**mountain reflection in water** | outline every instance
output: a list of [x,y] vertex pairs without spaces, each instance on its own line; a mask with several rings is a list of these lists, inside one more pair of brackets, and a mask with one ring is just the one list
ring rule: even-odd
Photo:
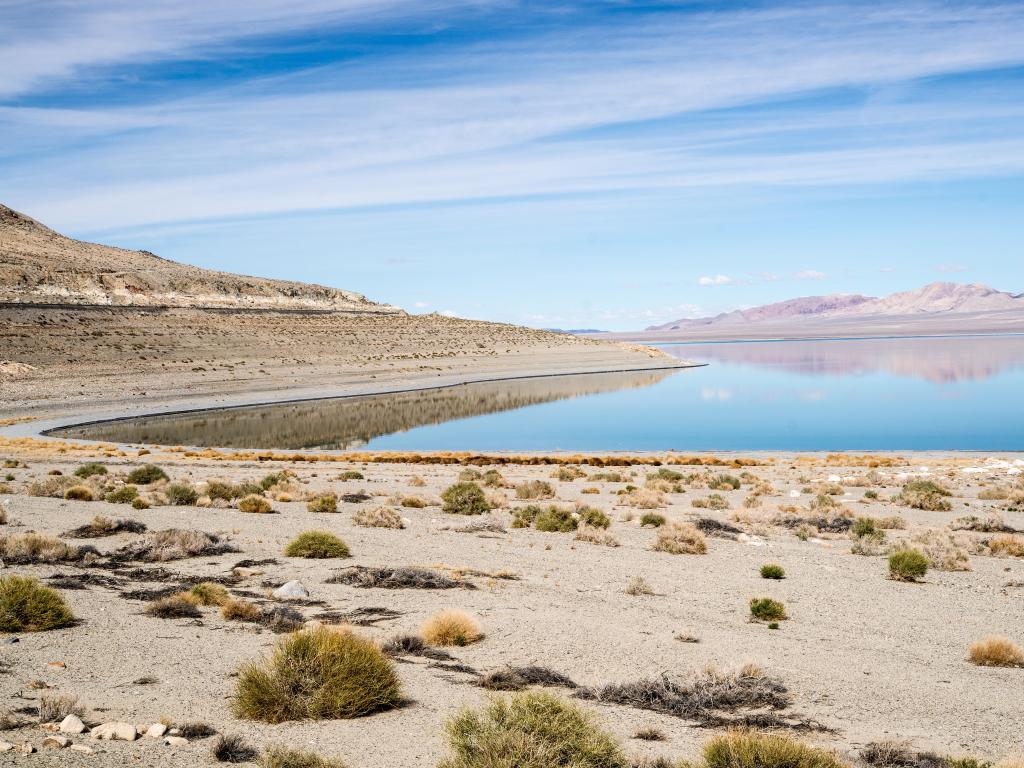
[[369,396],[337,398],[135,418],[63,429],[53,433],[57,436],[114,442],[215,447],[342,450],[362,446],[376,437],[465,418],[508,411],[532,405],[633,388],[650,387],[672,374],[672,370],[556,376],[466,384],[454,387]]

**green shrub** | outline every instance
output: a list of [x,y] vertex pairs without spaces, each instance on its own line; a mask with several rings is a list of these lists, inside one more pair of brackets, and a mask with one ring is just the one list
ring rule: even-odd
[[640,517],[640,523],[641,527],[655,527],[655,528],[663,526],[666,522],[666,518],[661,514],[647,512]]
[[312,513],[337,513],[337,496],[332,493],[326,493],[318,496],[311,500],[307,504],[307,510]]
[[265,491],[268,490],[274,486],[287,481],[288,479],[288,472],[277,472],[275,473],[271,473],[263,477],[260,482],[261,489]]
[[523,500],[546,499],[554,498],[555,494],[554,490],[550,483],[540,480],[532,480],[516,486],[516,497]]
[[138,496],[138,489],[133,485],[125,485],[117,489],[106,494],[105,499],[108,502],[118,504],[128,504],[133,502]]
[[83,479],[97,475],[106,475],[108,472],[107,468],[103,465],[98,463],[88,463],[79,467],[74,471],[74,475]]
[[577,479],[586,477],[586,473],[580,468],[576,466],[560,466],[552,476],[556,479],[562,482],[571,482]]
[[127,477],[127,483],[135,485],[148,485],[160,480],[167,480],[168,477],[165,471],[157,465],[149,464],[132,470]]
[[485,487],[496,488],[504,487],[505,482],[504,478],[497,469],[489,469],[482,474],[480,481]]
[[94,501],[94,496],[92,491],[89,487],[82,485],[76,485],[69,488],[65,491],[64,498],[68,500],[85,501]]
[[910,507],[927,511],[949,511],[952,507],[947,498],[952,495],[949,490],[932,481],[918,479],[906,483],[897,497],[897,502]]
[[741,486],[741,480],[729,474],[718,475],[711,485],[713,489],[726,491],[731,490],[739,490]]
[[339,475],[338,479],[342,481],[365,480],[364,476],[361,472],[354,470],[346,470]]
[[743,730],[734,730],[708,740],[703,749],[704,768],[847,768],[846,764],[831,752],[811,746],[786,735]]
[[137,497],[132,500],[131,505],[133,509],[140,510],[150,509],[150,503],[145,499],[141,497]]
[[851,528],[851,535],[855,538],[860,538],[866,536],[874,536],[879,532],[874,518],[868,517],[858,517],[855,521]]
[[576,530],[578,521],[574,514],[569,510],[552,505],[539,512],[534,521],[534,526],[538,531],[549,532],[570,532]]
[[869,490],[864,493],[864,498],[871,500],[876,500],[879,498],[879,494],[873,490]]
[[532,526],[537,517],[543,511],[541,507],[537,505],[526,505],[528,506],[513,509],[512,512],[513,517],[512,528],[528,528]]
[[460,482],[450,486],[442,493],[443,511],[454,514],[469,515],[478,515],[487,512],[491,508],[482,489],[474,482]]
[[222,606],[230,600],[228,590],[223,586],[214,582],[203,582],[192,586],[186,593],[200,605],[205,606]]
[[260,768],[345,768],[344,763],[340,760],[323,757],[313,752],[296,750],[278,745],[273,745],[266,748],[257,761]]
[[686,479],[685,475],[679,472],[670,469],[666,467],[659,467],[656,471],[648,475],[648,479],[653,479],[662,480],[670,482],[678,482]]
[[351,556],[348,547],[343,540],[328,531],[305,531],[297,536],[284,550],[285,556],[320,559],[329,558],[343,558]]
[[188,483],[172,483],[164,489],[170,505],[175,506],[190,506],[195,504],[198,499],[198,493],[192,485]]
[[239,510],[244,513],[265,514],[273,513],[273,508],[268,500],[261,495],[251,494],[239,500],[237,505]]
[[908,549],[895,552],[889,556],[889,568],[890,578],[897,581],[914,582],[924,577],[928,569],[928,558],[918,550]]
[[0,632],[30,632],[45,631],[70,626],[76,620],[62,597],[57,591],[39,584],[34,578],[13,575],[0,578]]
[[506,697],[495,697],[480,711],[464,710],[445,724],[451,756],[439,763],[439,768],[554,768],[561,766],[568,768],[627,768],[630,764],[613,736],[598,727],[590,714],[577,706],[549,693],[539,692],[525,692]]
[[776,564],[765,564],[760,569],[760,574],[762,578],[776,580],[780,580],[785,578],[785,572],[783,566]]
[[749,604],[750,614],[755,619],[763,621],[778,621],[788,619],[787,614],[783,603],[768,597],[752,598]]
[[611,521],[608,515],[600,509],[584,505],[577,507],[576,512],[578,516],[580,525],[587,526],[593,528],[606,529],[610,526]]
[[280,641],[270,656],[263,661],[246,664],[240,670],[232,707],[237,717],[271,723],[315,719],[344,719],[358,717],[393,708],[399,704],[401,697],[400,684],[392,664],[374,643],[353,633],[327,627],[318,627],[289,635]]

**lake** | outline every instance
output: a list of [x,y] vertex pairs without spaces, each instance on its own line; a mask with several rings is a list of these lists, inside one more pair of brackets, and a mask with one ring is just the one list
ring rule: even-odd
[[662,348],[677,358],[708,364],[685,370],[534,378],[378,396],[345,398],[131,419],[60,430],[57,435],[122,442],[243,448],[514,451],[889,450],[1024,450],[1024,334],[1006,336],[673,344]]

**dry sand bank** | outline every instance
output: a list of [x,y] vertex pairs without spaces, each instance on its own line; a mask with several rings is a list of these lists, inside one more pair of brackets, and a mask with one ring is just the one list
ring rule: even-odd
[[[2,700],[18,720],[32,721],[31,709],[45,693],[78,696],[88,722],[204,721],[223,733],[240,733],[258,747],[274,741],[342,757],[351,767],[435,766],[444,753],[443,724],[461,705],[477,705],[486,698],[472,671],[485,673],[510,665],[542,664],[587,687],[670,675],[684,679],[711,663],[728,670],[753,661],[786,684],[793,700],[785,715],[808,718],[834,730],[803,735],[851,756],[873,739],[909,739],[918,748],[997,759],[1020,749],[1024,669],[980,668],[965,660],[969,643],[992,632],[1024,642],[1024,558],[992,552],[992,533],[957,531],[949,547],[967,553],[970,571],[930,570],[920,585],[888,580],[885,556],[852,554],[850,532],[822,532],[792,519],[824,517],[838,527],[851,516],[902,517],[907,528],[887,531],[885,547],[941,530],[963,516],[997,514],[1007,526],[1024,530],[1024,514],[1007,499],[978,499],[984,489],[1021,489],[1018,457],[989,462],[978,456],[919,455],[874,457],[761,454],[748,463],[735,456],[700,458],[722,466],[670,466],[688,476],[682,482],[646,480],[654,466],[626,466],[615,479],[588,465],[576,480],[555,480],[552,466],[501,464],[502,488],[490,488],[493,530],[458,531],[482,519],[442,512],[439,494],[459,477],[461,467],[431,464],[252,460],[160,450],[144,456],[130,450],[0,438],[0,455],[10,460],[1,502],[9,520],[0,529],[4,537],[34,531],[56,537],[101,515],[143,522],[151,532],[173,527],[218,533],[239,552],[113,569],[67,563],[10,566],[5,572],[39,576],[109,576],[112,583],[59,590],[82,623],[74,627],[19,636],[20,643],[2,646]],[[229,713],[239,663],[265,654],[280,637],[256,625],[226,621],[211,607],[196,619],[158,619],[143,614],[146,594],[127,595],[134,590],[174,589],[195,577],[225,579],[232,594],[266,608],[275,604],[266,593],[286,580],[300,579],[315,603],[296,606],[306,619],[373,621],[356,630],[376,640],[417,631],[425,618],[445,608],[463,608],[479,621],[486,636],[480,643],[450,650],[461,669],[410,656],[395,663],[409,705],[361,719],[267,725],[239,720]],[[166,505],[166,484],[139,487],[153,508],[27,495],[34,483],[63,484],[78,466],[97,458],[109,471],[88,481],[95,489],[121,487],[126,470],[151,461],[204,494],[214,477],[237,483],[288,469],[294,475],[265,494],[276,514],[245,514],[229,502]],[[583,702],[634,754],[692,758],[714,730],[695,726],[693,721],[616,704]],[[157,740],[98,742],[76,735],[95,755],[44,752],[30,758],[41,764],[209,765],[210,738],[172,749]],[[608,513],[617,547],[576,540],[573,534],[511,528],[514,510],[535,502],[571,508],[580,501]],[[362,588],[325,581],[350,566],[421,566],[460,576],[468,587],[442,590]],[[638,525],[645,511],[678,521],[712,520],[737,527],[740,533],[707,536],[707,554],[677,555],[651,550],[659,531]],[[307,529],[329,530],[347,541],[353,556],[339,561],[283,557],[285,544]],[[893,497],[926,466],[927,477],[951,489],[949,511],[915,510]],[[748,600],[763,594],[784,601],[790,616],[776,632],[749,620]],[[357,512],[391,506],[406,520],[404,529],[366,528],[353,523]],[[364,501],[339,501],[337,514],[310,513],[304,500],[325,492],[368,495]],[[531,479],[551,483],[555,500],[520,500],[514,487]],[[124,532],[105,539],[64,539],[109,553],[143,536]],[[30,722],[0,738],[39,745],[46,732]],[[779,562],[788,576],[780,582],[759,578],[758,567]],[[625,586],[634,576],[647,580],[654,595],[626,595]],[[631,738],[642,727],[657,727],[667,740],[653,743]],[[738,490],[713,490],[724,473],[742,481]],[[694,507],[715,493],[729,509]],[[627,484],[650,487],[637,498],[619,494]],[[410,495],[427,502],[421,509],[401,505]],[[240,560],[273,561],[232,571]],[[339,480],[344,470],[360,471],[362,479]],[[166,574],[136,572],[156,565],[166,567]],[[821,491],[840,506],[820,507]],[[670,457],[637,457],[652,464]]]

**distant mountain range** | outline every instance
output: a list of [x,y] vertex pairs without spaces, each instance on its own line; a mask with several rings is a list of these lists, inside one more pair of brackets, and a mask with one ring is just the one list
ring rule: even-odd
[[948,315],[1012,311],[1024,312],[1024,295],[999,291],[981,284],[962,284],[937,281],[918,290],[896,293],[880,298],[861,295],[833,295],[804,297],[703,318],[683,319],[648,327],[646,331],[674,331],[700,328],[745,326],[763,323],[796,322],[800,323],[837,319],[874,319],[891,317]]

